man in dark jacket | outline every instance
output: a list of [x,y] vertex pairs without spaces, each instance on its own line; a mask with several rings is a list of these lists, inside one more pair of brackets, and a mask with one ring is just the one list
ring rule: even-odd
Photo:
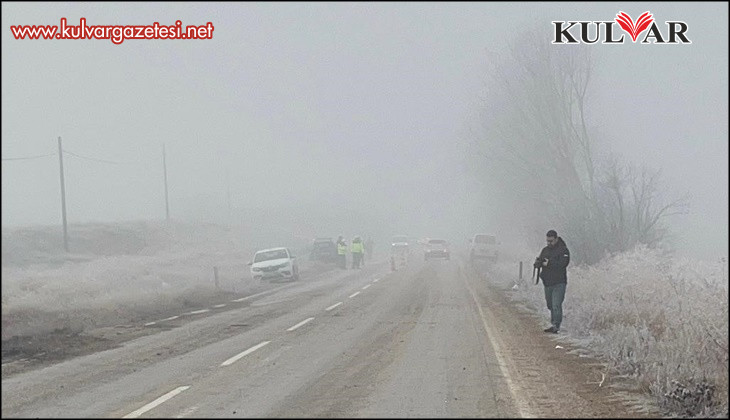
[[562,304],[564,299],[567,282],[567,277],[566,268],[570,260],[570,254],[566,244],[557,234],[555,230],[549,230],[546,237],[547,241],[547,246],[543,248],[539,256],[536,260],[534,266],[541,269],[540,277],[543,281],[546,303],[548,308],[551,312],[551,322],[552,326],[543,331],[558,334],[562,320]]

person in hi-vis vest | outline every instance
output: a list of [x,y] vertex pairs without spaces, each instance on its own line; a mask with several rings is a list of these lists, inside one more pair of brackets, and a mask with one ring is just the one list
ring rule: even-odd
[[364,248],[362,240],[359,236],[355,236],[352,241],[351,247],[352,259],[352,269],[360,268],[364,251]]
[[338,238],[337,243],[338,264],[340,268],[346,269],[347,267],[346,254],[347,250],[347,246],[341,234]]

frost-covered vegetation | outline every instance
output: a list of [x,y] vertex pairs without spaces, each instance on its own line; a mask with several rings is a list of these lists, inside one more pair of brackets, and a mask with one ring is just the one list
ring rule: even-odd
[[[63,252],[62,234],[59,227],[3,229],[2,260],[2,340],[17,335],[33,335],[66,329],[79,331],[98,326],[108,326],[144,318],[174,308],[196,306],[222,292],[232,292],[254,287],[246,264],[255,250],[256,238],[247,233],[214,225],[140,222],[136,223],[75,225],[70,227],[70,253]],[[214,283],[213,266],[219,267],[219,288]]]
[[[612,374],[633,376],[646,391],[652,393],[662,407],[679,416],[728,416],[728,267],[726,258],[711,262],[672,257],[640,245],[632,251],[607,257],[595,266],[569,267],[562,331],[572,338],[583,339],[593,351],[608,360]],[[525,301],[540,314],[547,314],[542,285],[529,285],[529,279],[514,291],[516,297]],[[514,278],[514,267],[499,267],[503,274]]]

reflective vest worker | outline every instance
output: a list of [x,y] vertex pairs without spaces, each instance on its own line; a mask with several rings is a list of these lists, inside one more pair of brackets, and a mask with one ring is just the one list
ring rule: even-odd
[[338,239],[337,244],[338,264],[340,268],[345,269],[347,268],[346,263],[347,256],[346,258],[347,247],[342,236],[339,236]]
[[358,253],[362,254],[364,249],[362,242],[353,242],[351,248],[351,252],[354,253]]
[[351,250],[353,258],[352,259],[352,268],[360,268],[361,263],[364,249],[363,245],[362,240],[358,235],[352,240]]

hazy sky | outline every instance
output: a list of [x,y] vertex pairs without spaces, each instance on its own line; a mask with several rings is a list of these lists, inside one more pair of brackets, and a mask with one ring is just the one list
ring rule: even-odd
[[[177,218],[215,220],[226,214],[226,175],[228,171],[232,206],[245,215],[277,209],[324,229],[328,222],[313,219],[329,213],[337,224],[328,235],[394,226],[422,235],[429,227],[439,234],[498,228],[483,198],[473,194],[455,150],[470,116],[479,104],[489,52],[502,50],[524,26],[545,28],[545,42],[551,42],[552,20],[611,20],[620,9],[634,18],[649,9],[657,21],[686,21],[692,45],[592,45],[596,66],[590,93],[590,121],[599,149],[616,151],[626,158],[661,170],[670,191],[692,193],[691,214],[671,222],[684,252],[693,256],[728,254],[728,3],[290,3],[268,4],[242,3],[2,3],[2,158],[55,154],[59,135],[67,152],[118,163],[97,162],[70,155],[64,156],[69,222],[164,218],[161,144],[166,144],[171,213]],[[58,160],[55,155],[38,159],[2,162],[2,225],[60,224]],[[9,25],[57,25],[63,16],[74,26],[85,16],[88,25],[193,24],[213,23],[215,29],[211,40],[128,40],[118,46],[107,40],[14,40]]]

